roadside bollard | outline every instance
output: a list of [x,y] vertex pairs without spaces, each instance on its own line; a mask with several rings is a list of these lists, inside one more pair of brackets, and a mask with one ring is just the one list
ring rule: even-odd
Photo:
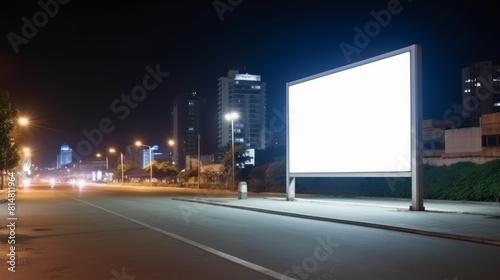
[[239,182],[238,189],[238,199],[247,199],[247,186],[246,182]]

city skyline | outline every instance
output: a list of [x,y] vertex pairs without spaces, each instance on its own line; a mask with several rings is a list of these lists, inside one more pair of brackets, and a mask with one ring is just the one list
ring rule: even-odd
[[[207,100],[204,118],[207,152],[212,153],[217,147],[217,79],[225,74],[230,67],[239,67],[249,73],[259,74],[267,84],[267,128],[277,131],[284,128],[285,83],[415,43],[422,44],[423,68],[423,104],[424,118],[443,118],[446,112],[461,102],[461,69],[476,61],[493,60],[500,58],[499,39],[495,37],[495,27],[500,25],[491,3],[484,1],[466,1],[453,5],[428,1],[392,1],[358,1],[342,3],[292,1],[284,5],[259,1],[236,1],[226,10],[217,9],[213,1],[185,2],[176,7],[169,3],[153,2],[127,4],[114,1],[104,3],[96,2],[44,1],[28,4],[13,4],[1,12],[3,39],[0,43],[0,90],[10,92],[14,104],[21,114],[29,116],[34,125],[25,133],[36,164],[50,164],[62,143],[68,143],[76,152],[80,142],[80,150],[93,154],[106,151],[111,147],[124,148],[138,140],[151,144],[165,145],[172,130],[169,109],[173,98],[183,92],[197,92]],[[43,11],[48,17],[33,17]],[[38,22],[31,31],[27,22],[34,24]]]

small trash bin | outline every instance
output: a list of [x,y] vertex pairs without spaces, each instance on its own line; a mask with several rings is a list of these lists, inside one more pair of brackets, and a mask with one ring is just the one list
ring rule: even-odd
[[238,199],[247,199],[247,183],[245,182],[239,182],[238,189]]

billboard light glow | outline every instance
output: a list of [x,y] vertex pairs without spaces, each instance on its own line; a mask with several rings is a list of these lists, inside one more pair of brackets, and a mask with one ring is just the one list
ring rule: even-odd
[[412,169],[412,157],[415,145],[412,130],[415,126],[416,95],[415,84],[415,45],[409,47],[296,81],[287,84],[287,107],[288,123],[287,136],[288,172],[290,176],[343,176],[347,175],[360,176],[359,174],[380,176],[403,173],[410,176]]

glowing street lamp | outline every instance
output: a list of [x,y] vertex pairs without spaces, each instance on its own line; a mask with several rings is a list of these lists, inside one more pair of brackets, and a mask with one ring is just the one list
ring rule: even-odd
[[[109,166],[108,163],[108,158],[106,155],[105,159],[106,157],[106,171],[107,171]],[[97,153],[96,155],[97,157],[101,157],[103,156],[99,153]]]
[[25,117],[21,117],[18,119],[18,123],[22,126],[27,126],[29,123],[29,119]]
[[26,156],[31,156],[31,152],[30,148],[26,147],[24,147],[23,150],[23,154]]
[[176,153],[175,152],[175,140],[171,139],[170,138],[167,142],[168,146],[171,147],[170,156],[171,161],[172,165],[175,165],[175,162],[174,157]]
[[232,185],[234,188],[235,178],[235,170],[234,151],[234,121],[239,118],[239,116],[237,112],[230,112],[225,115],[226,120],[231,121],[231,136],[232,144],[231,148],[232,168]]
[[140,141],[136,141],[135,144],[137,146],[141,146],[148,147],[149,151],[150,167],[150,185],[154,184],[153,183],[152,177],[153,179],[152,172],[153,167],[152,164],[152,147],[147,145],[142,144]]
[[[123,158],[123,154],[124,153],[120,152],[120,156],[121,170],[121,182],[123,185],[124,177],[124,173]],[[110,148],[109,151],[110,153],[114,153],[118,152],[113,148]]]

